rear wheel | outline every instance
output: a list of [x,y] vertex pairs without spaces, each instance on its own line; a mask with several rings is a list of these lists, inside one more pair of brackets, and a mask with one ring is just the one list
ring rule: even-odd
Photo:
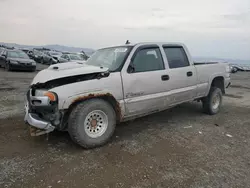
[[79,104],[73,110],[70,115],[68,124],[69,124],[68,130],[72,140],[81,146],[85,148],[91,148],[103,145],[111,138],[115,129],[116,123],[116,115],[114,110],[112,106],[107,102],[101,99],[92,99]]
[[220,88],[215,87],[211,87],[210,91],[207,97],[206,97],[202,99],[204,112],[211,115],[217,114],[219,112],[222,102],[222,92]]

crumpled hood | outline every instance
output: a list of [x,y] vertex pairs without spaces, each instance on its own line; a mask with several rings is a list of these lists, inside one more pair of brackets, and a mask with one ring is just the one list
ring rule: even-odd
[[49,66],[48,68],[41,71],[35,76],[31,84],[42,83],[44,83],[50,80],[52,80],[65,77],[80,75],[88,74],[93,73],[105,72],[108,71],[108,68],[103,68],[95,66],[88,65],[83,63],[73,62],[69,62],[67,63],[61,63]]

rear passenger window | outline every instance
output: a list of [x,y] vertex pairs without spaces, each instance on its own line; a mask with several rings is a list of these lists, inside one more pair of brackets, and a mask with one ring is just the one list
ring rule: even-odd
[[159,48],[145,48],[147,49],[142,49],[136,53],[136,54],[131,64],[131,65],[133,68],[134,69],[133,72],[145,72],[150,71],[163,70],[164,68],[164,63],[162,58],[161,53]]
[[169,65],[169,67],[170,69],[184,67],[189,66],[189,62],[186,54],[183,48],[181,47],[164,47],[165,54],[166,54]]

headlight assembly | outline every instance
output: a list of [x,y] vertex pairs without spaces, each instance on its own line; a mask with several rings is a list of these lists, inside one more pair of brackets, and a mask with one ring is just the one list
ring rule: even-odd
[[56,94],[56,93],[44,90],[36,90],[35,92],[35,96],[46,96],[51,100],[49,101],[54,101],[52,102],[57,101],[57,97],[58,98]]

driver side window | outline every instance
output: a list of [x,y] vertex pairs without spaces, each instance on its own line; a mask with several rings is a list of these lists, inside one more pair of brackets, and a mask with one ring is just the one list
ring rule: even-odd
[[145,48],[138,51],[135,55],[129,67],[130,70],[127,71],[130,73],[145,72],[152,71],[163,70],[164,68],[164,64],[162,56],[159,48],[158,47],[155,47],[151,48]]

